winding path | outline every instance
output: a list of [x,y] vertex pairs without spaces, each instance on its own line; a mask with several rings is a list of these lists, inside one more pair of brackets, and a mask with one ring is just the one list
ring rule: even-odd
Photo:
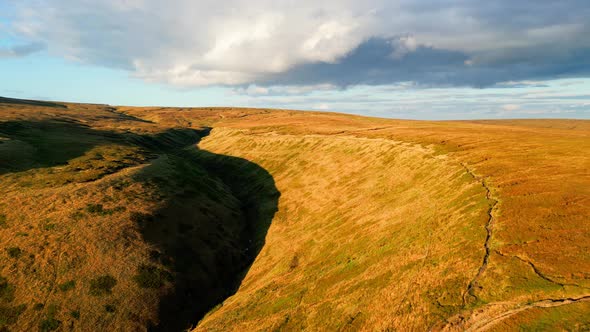
[[578,297],[556,298],[545,299],[524,305],[518,305],[508,310],[487,318],[483,318],[474,323],[464,331],[483,331],[493,326],[503,320],[520,312],[533,308],[548,308],[561,306],[581,302],[585,302],[590,301],[590,294]]

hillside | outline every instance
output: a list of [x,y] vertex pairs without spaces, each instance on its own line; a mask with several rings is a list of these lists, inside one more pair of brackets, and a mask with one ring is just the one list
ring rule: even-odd
[[590,122],[578,120],[420,121],[389,120],[332,113],[223,108],[139,108],[63,103],[46,103],[0,99],[0,231],[0,330],[182,330],[193,326],[197,331],[338,330],[451,330],[582,329],[590,327],[590,241]]

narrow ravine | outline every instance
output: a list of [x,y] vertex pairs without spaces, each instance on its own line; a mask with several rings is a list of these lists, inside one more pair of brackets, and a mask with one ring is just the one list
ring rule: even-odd
[[[584,295],[577,297],[550,298],[541,300],[530,303],[514,303],[510,309],[486,317],[483,311],[474,316],[472,312],[466,316],[461,314],[448,319],[446,325],[440,330],[451,330],[458,329],[466,331],[483,331],[488,329],[505,319],[526,310],[534,308],[548,308],[561,306],[581,302],[590,301],[590,295]],[[465,308],[469,303],[478,299],[475,290],[481,277],[487,268],[492,250],[490,244],[493,234],[495,220],[494,213],[498,203],[498,199],[494,198],[491,190],[485,179],[477,175],[470,169],[466,165],[462,163],[462,165],[466,171],[473,179],[478,180],[486,191],[486,199],[490,202],[490,206],[487,212],[488,218],[485,227],[487,234],[484,242],[485,254],[477,273],[469,283],[463,294],[463,304]],[[544,280],[558,285],[562,287],[567,286],[581,287],[579,285],[563,283],[554,280],[540,271],[534,263],[519,256],[507,256],[497,250],[493,251],[499,255],[505,257],[513,257],[530,267],[537,276]],[[502,306],[510,305],[510,302],[490,303],[487,307]]]
[[477,285],[478,280],[485,271],[488,265],[491,252],[490,243],[492,236],[495,219],[494,216],[494,211],[499,201],[492,196],[492,193],[484,178],[482,178],[474,174],[464,163],[461,164],[469,175],[474,179],[480,181],[482,186],[486,191],[486,198],[490,204],[487,212],[488,218],[485,227],[487,233],[484,244],[485,254],[477,273],[469,283],[463,294],[463,305],[466,306],[470,300],[477,299],[477,297],[474,293],[474,289]]

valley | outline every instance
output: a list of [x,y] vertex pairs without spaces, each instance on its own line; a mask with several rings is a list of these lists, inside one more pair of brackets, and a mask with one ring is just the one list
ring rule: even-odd
[[3,264],[0,269],[0,330],[187,330],[205,331],[334,330],[499,330],[586,327],[590,289],[590,229],[587,223],[590,212],[590,121],[579,120],[418,121],[382,119],[333,113],[234,108],[156,108],[1,100],[0,107],[0,245]]

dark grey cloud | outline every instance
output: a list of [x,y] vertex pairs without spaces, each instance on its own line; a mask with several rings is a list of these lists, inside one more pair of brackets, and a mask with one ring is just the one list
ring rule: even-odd
[[[257,83],[261,85],[297,85],[330,84],[342,87],[359,84],[380,85],[411,81],[423,86],[461,86],[488,87],[500,82],[578,77],[590,76],[590,48],[573,49],[556,51],[549,45],[489,52],[474,56],[462,51],[445,50],[426,46],[419,46],[412,52],[400,58],[391,57],[395,51],[390,40],[381,38],[374,38],[365,42],[336,63],[318,63],[298,65],[286,72],[269,76]],[[510,85],[510,87],[526,86],[522,83]],[[478,60],[478,57],[486,60]]]

